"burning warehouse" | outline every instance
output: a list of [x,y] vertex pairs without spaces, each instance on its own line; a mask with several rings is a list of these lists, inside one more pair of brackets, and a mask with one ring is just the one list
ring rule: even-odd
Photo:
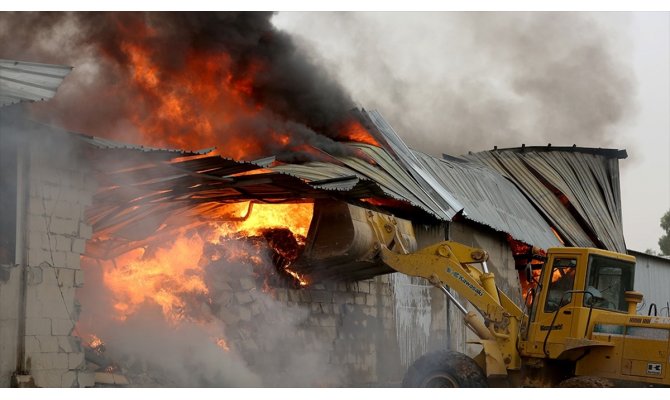
[[[0,254],[1,385],[68,387],[111,385],[154,386],[371,386],[398,385],[407,366],[428,350],[446,348],[475,352],[455,304],[424,280],[396,273],[380,260],[381,247],[405,254],[448,239],[487,250],[498,288],[521,307],[524,303],[525,275],[518,272],[550,247],[581,246],[624,252],[618,166],[626,151],[572,147],[520,147],[438,158],[410,149],[378,112],[350,107],[350,102],[317,71],[287,82],[302,65],[285,47],[291,44],[258,16],[223,16],[225,30],[214,32],[227,46],[222,53],[208,40],[211,15],[151,16],[187,30],[195,44],[180,61],[162,59],[145,45],[165,33],[134,16],[102,18],[97,44],[111,65],[130,65],[109,93],[127,90],[145,100],[136,114],[124,103],[109,106],[127,113],[150,147],[108,139],[103,125],[79,134],[65,128],[75,116],[52,117],[50,108],[74,107],[53,97],[69,67],[1,60],[2,208]],[[254,46],[234,41],[237,28],[256,34]],[[105,33],[121,34],[132,27],[137,34],[115,45]],[[49,100],[29,110],[24,101]],[[188,82],[190,70],[203,81]],[[96,123],[83,117],[84,128]]]

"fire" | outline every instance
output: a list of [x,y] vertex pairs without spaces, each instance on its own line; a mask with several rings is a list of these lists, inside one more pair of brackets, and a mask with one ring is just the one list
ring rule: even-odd
[[217,230],[220,236],[229,237],[236,235],[245,236],[262,236],[264,231],[274,228],[285,228],[289,230],[298,238],[306,238],[313,213],[313,203],[307,203],[261,204],[250,203],[238,203],[234,206],[249,210],[248,217],[241,221],[225,223],[219,226]]
[[180,236],[168,248],[158,248],[154,254],[147,254],[145,249],[140,248],[127,253],[112,261],[110,265],[103,266],[103,280],[106,286],[113,291],[116,302],[114,306],[118,318],[123,320],[138,310],[139,306],[146,302],[151,302],[160,306],[165,317],[168,321],[175,323],[185,318],[187,306],[185,298],[189,296],[207,296],[208,290],[202,275],[202,269],[198,264],[202,255],[204,240],[197,234],[190,237]]
[[308,285],[308,281],[306,280],[299,274],[286,268],[285,271],[290,275],[294,277],[298,282],[300,286],[306,286]]
[[101,351],[102,348],[103,350],[104,343],[99,337],[94,334],[89,334],[88,337],[88,342],[87,346],[96,351]]
[[222,349],[227,352],[230,351],[230,348],[227,342],[224,338],[218,337],[220,338],[216,338],[215,341],[216,345]]
[[[151,45],[166,38],[160,27],[151,28],[150,22],[141,18],[117,18],[115,24],[120,36],[117,48],[102,48],[103,53],[111,60],[122,63],[128,82],[123,83],[138,94],[137,103],[127,109],[128,118],[142,134],[144,144],[192,149],[215,146],[222,156],[240,159],[267,156],[267,148],[291,150],[295,152],[311,152],[310,143],[282,127],[286,117],[277,115],[258,100],[257,87],[264,80],[268,61],[252,57],[241,63],[220,47],[215,50],[195,46],[180,50],[178,65],[165,65],[165,55],[156,53],[161,48]],[[360,142],[380,146],[358,120],[348,119],[340,133],[342,140]]]
[[[209,290],[204,276],[205,272],[203,265],[220,259],[221,253],[204,254],[204,247],[208,243],[224,246],[231,241],[254,237],[266,240],[270,248],[289,262],[278,267],[294,278],[300,287],[309,284],[304,277],[288,269],[291,260],[297,256],[307,234],[313,213],[313,203],[277,204],[256,204],[248,202],[226,205],[219,213],[219,218],[228,218],[227,222],[217,222],[196,233],[187,234],[183,232],[156,248],[139,248],[126,253],[111,261],[103,262],[103,282],[113,293],[116,317],[121,320],[126,319],[146,303],[158,305],[167,321],[175,325],[185,319],[196,320],[206,318],[198,313],[199,304],[208,300]],[[263,261],[259,254],[248,254],[249,246],[228,246],[225,255],[227,261],[244,260],[259,266]]]
[[341,134],[349,141],[359,142],[364,143],[375,146],[380,147],[379,143],[365,127],[357,120],[352,119],[346,124]]

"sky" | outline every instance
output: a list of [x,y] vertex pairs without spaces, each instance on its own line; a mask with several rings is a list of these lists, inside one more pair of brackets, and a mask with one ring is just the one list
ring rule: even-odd
[[624,233],[628,249],[658,251],[658,240],[663,233],[659,224],[661,216],[670,209],[670,62],[670,12],[650,12],[569,13],[564,15],[494,13],[483,16],[464,13],[316,13],[282,12],[273,19],[276,26],[291,33],[302,47],[335,76],[364,108],[378,109],[411,147],[438,156],[443,152],[454,155],[500,147],[517,147],[521,145],[572,145],[626,149],[629,156],[620,163]]

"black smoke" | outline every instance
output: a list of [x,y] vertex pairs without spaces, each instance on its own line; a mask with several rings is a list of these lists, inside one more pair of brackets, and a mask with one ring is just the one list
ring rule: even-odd
[[[318,67],[316,61],[295,46],[290,36],[276,29],[270,21],[272,12],[140,12],[94,13],[0,13],[0,58],[70,65],[76,67],[53,100],[35,107],[37,115],[72,130],[134,142],[157,145],[181,145],[193,143],[192,137],[197,136],[200,147],[218,146],[224,154],[228,137],[237,136],[262,144],[260,149],[250,150],[250,157],[272,154],[308,144],[335,154],[343,154],[347,150],[339,143],[341,130],[350,117],[349,110],[355,105],[350,96],[326,70]],[[217,114],[171,80],[172,76],[183,74],[193,54],[201,56],[227,54],[231,63],[214,75],[222,87],[229,81],[251,81],[247,101],[249,107],[262,106],[263,111],[252,117],[243,114],[231,121],[213,122],[214,138],[205,135],[197,129],[197,112]],[[123,45],[141,42],[148,51],[151,62],[156,66],[159,83],[188,101],[191,124],[171,126],[170,131],[140,135],[137,127],[155,122],[160,118],[155,111],[162,100],[159,94],[132,85],[131,55]],[[280,147],[267,139],[271,132],[289,133],[291,140],[289,145]],[[236,113],[236,106],[228,99],[217,99],[217,109]],[[140,115],[139,119],[128,118],[130,114]],[[217,115],[212,115],[211,121],[217,121]],[[292,155],[299,159],[309,156]]]

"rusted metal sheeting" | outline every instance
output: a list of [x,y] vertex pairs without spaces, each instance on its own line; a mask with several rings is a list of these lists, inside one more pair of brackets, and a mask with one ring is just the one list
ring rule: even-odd
[[627,157],[625,151],[606,149],[584,149],[575,147],[559,148],[546,147],[534,148],[503,149],[467,155],[468,159],[477,160],[495,169],[514,182],[545,215],[557,230],[572,246],[597,247],[625,253],[626,249],[623,235],[620,191],[619,182],[618,159]]
[[66,77],[73,68],[68,66],[24,62],[4,59],[0,59],[0,107],[21,102],[47,100],[52,98],[65,77]]
[[516,239],[545,249],[562,245],[553,233],[549,225],[526,198],[521,194],[515,186],[501,175],[483,165],[451,157],[450,159],[438,159],[419,152],[413,152],[422,167],[433,175],[443,187],[447,188],[464,207],[463,214],[466,219],[488,226],[498,231],[508,233]]

